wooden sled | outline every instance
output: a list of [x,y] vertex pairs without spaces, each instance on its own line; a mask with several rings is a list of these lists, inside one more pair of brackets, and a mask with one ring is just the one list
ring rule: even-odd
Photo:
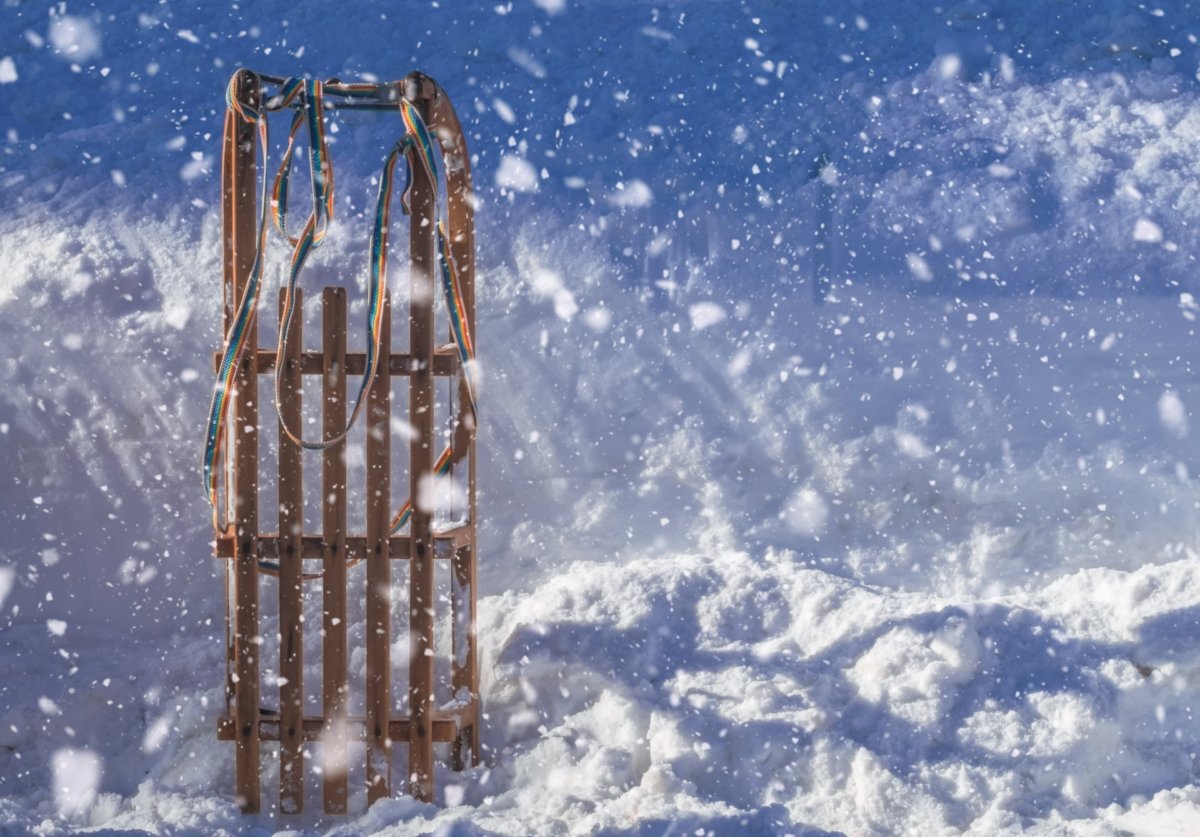
[[[450,742],[456,771],[479,762],[480,704],[476,626],[477,566],[476,444],[473,413],[461,398],[453,433],[453,463],[466,469],[466,521],[435,533],[432,512],[415,505],[407,534],[391,534],[391,378],[407,378],[409,389],[409,497],[417,497],[421,478],[433,472],[438,441],[434,389],[438,377],[462,378],[463,365],[452,344],[435,345],[436,183],[417,165],[410,184],[408,353],[392,353],[390,306],[384,301],[380,365],[366,398],[366,508],[347,509],[345,441],[321,453],[320,532],[304,531],[302,450],[280,435],[278,471],[279,515],[260,515],[259,436],[281,430],[270,409],[260,412],[257,378],[283,364],[279,414],[295,428],[301,424],[303,381],[320,387],[325,439],[334,436],[347,420],[347,378],[364,372],[364,352],[347,351],[347,297],[342,287],[324,288],[321,351],[306,350],[297,319],[282,357],[259,345],[253,324],[235,375],[225,456],[229,526],[218,532],[214,549],[227,571],[227,709],[217,723],[218,738],[236,743],[235,779],[238,802],[247,813],[260,810],[261,742],[278,742],[281,812],[303,811],[306,743],[320,741],[324,811],[343,814],[348,805],[347,751],[349,741],[365,741],[367,802],[392,795],[392,744],[408,745],[408,791],[417,799],[432,802],[434,742]],[[474,239],[470,162],[462,129],[448,96],[431,78],[415,72],[400,81],[373,85],[323,84],[325,109],[395,111],[400,96],[416,107],[439,147],[447,184],[449,248],[458,271],[469,334],[475,334]],[[222,156],[223,279],[226,334],[251,272],[257,248],[259,139],[254,125],[227,117]],[[393,684],[391,567],[394,560],[409,561],[409,643],[406,714],[397,715]],[[267,708],[274,698],[261,687],[260,653],[273,636],[260,636],[260,587],[263,565],[277,567],[279,624],[278,711]],[[450,563],[451,695],[435,695],[435,564]],[[353,582],[365,598],[365,683],[351,683],[348,670],[347,598]],[[320,631],[322,652],[321,715],[305,714],[302,631]],[[320,569],[323,618],[320,625],[305,625],[300,618],[307,563]],[[260,108],[265,87],[284,81],[242,70],[232,86],[244,108]],[[365,714],[347,714],[354,690],[361,690]],[[349,569],[359,559],[366,569]]]

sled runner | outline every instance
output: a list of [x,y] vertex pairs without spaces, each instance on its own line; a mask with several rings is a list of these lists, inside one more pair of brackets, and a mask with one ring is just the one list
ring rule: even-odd
[[[204,473],[214,520],[216,552],[226,571],[227,700],[217,736],[235,742],[235,791],[245,812],[260,807],[260,741],[279,742],[280,811],[293,814],[303,809],[306,742],[317,742],[325,812],[346,812],[348,741],[366,742],[365,784],[369,803],[392,794],[392,744],[408,745],[408,791],[418,799],[432,801],[434,743],[449,742],[455,770],[479,762],[479,684],[476,633],[476,437],[474,242],[470,162],[461,126],[445,90],[419,72],[392,83],[366,84],[278,78],[239,69],[229,84],[222,156],[224,347],[215,359],[217,375],[206,438]],[[299,278],[306,258],[325,238],[334,213],[334,172],[325,135],[325,109],[388,112],[400,139],[384,158],[370,241],[364,349],[348,350],[346,290],[323,288],[321,351],[304,349]],[[409,217],[408,268],[410,286],[408,353],[393,353],[388,285],[388,238],[395,171],[402,160],[409,178],[401,199]],[[256,323],[270,225],[293,251],[279,299],[279,340],[274,348],[259,347]],[[407,706],[399,715],[392,680],[392,561],[409,562]],[[391,483],[391,378],[407,378],[410,423],[408,500],[395,511]],[[278,711],[261,683],[261,654],[276,637],[261,635],[260,585],[277,578],[279,629]],[[434,681],[438,562],[449,574],[450,689]],[[269,431],[279,433],[277,522],[259,514],[260,438]],[[365,423],[365,484],[363,508],[347,508],[347,433],[359,418]],[[348,596],[364,597],[365,683],[352,683],[348,672]],[[302,227],[288,213],[295,147],[307,142],[312,207]],[[435,480],[463,481],[462,518],[435,530],[435,510],[424,498]],[[319,533],[306,529],[303,475],[306,449],[320,452]],[[284,156],[268,192],[269,114],[284,111],[293,115]],[[320,634],[323,673],[319,691],[303,681],[303,634]],[[321,436],[301,435],[304,381],[321,390]],[[303,624],[304,585],[320,582],[321,624]],[[451,415],[440,425],[435,418],[435,378],[451,381]],[[274,378],[274,411],[259,404],[259,375]],[[445,299],[448,340],[435,341],[437,297]],[[305,714],[305,698],[320,695],[321,715]],[[440,452],[443,427],[451,440]]]

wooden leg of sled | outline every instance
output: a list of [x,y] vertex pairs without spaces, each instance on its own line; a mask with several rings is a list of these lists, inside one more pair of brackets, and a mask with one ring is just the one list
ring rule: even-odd
[[[389,730],[391,695],[390,646],[391,633],[389,532],[391,511],[390,479],[390,377],[384,360],[368,394],[367,417],[367,532],[366,657],[367,769],[368,803],[389,797],[391,792],[391,759]],[[390,352],[390,301],[386,296],[383,302],[380,352],[387,359]]]
[[[410,637],[409,704],[410,719],[409,778],[411,796],[422,801],[433,800],[433,772],[434,653],[433,644],[435,575],[432,512],[428,505],[436,445],[434,414],[434,381],[432,370],[435,331],[433,318],[435,253],[434,185],[423,167],[414,166],[410,196],[410,346],[412,369],[410,376],[410,422],[415,431],[410,444],[410,495],[414,500],[410,542]],[[412,96],[424,119],[429,120],[429,98],[424,90]]]
[[[232,421],[228,430],[235,466],[233,509],[237,547],[235,553],[235,608],[234,612],[236,749],[235,768],[236,793],[243,812],[257,812],[260,806],[259,746],[259,614],[257,552],[258,517],[257,510],[258,429],[256,351],[258,330],[252,325],[245,336],[248,348],[236,374]],[[232,165],[223,175],[223,211],[225,238],[225,267],[232,284],[233,299],[240,299],[253,265],[256,243],[256,176],[254,127],[230,118],[225,142],[233,142]],[[258,96],[257,82],[249,76],[242,87],[250,101]]]
[[[475,501],[474,414],[464,382],[459,381],[459,404],[454,435],[454,461],[460,464],[465,454],[467,464],[468,518],[470,529],[469,545],[456,549],[452,556],[451,620],[453,625],[452,642],[452,686],[455,699],[469,696],[472,703],[471,713],[457,733],[452,746],[452,764],[455,770],[462,770],[469,764],[477,764],[479,759],[478,688],[478,662],[475,637],[476,605]],[[474,334],[474,271],[473,198],[469,160],[460,124],[447,97],[443,94],[436,100],[433,109],[447,174],[447,205],[451,231],[449,245],[453,262],[457,270],[469,333]]]
[[[476,461],[475,418],[464,389],[460,389],[460,407],[457,419],[463,427],[457,428],[455,445],[461,445],[460,432],[465,430],[468,477],[467,481],[470,535],[468,545],[455,552],[453,574],[455,589],[452,601],[457,609],[452,617],[455,625],[454,664],[452,682],[456,697],[470,693],[473,707],[466,726],[460,730],[453,747],[454,768],[460,770],[467,765],[464,750],[470,748],[470,764],[478,765],[480,757],[479,692],[477,639],[475,634],[477,587],[476,581],[477,551]],[[473,211],[474,203],[470,159],[460,122],[448,97],[443,90],[433,103],[433,116],[445,164],[447,180],[447,208],[451,233],[449,245],[453,261],[457,268],[469,333],[475,335],[475,257]],[[456,448],[456,462],[461,451]]]
[[453,610],[453,657],[452,684],[455,699],[469,695],[474,707],[468,725],[460,730],[453,743],[452,756],[454,769],[461,771],[468,765],[466,754],[469,750],[471,765],[478,764],[479,753],[478,734],[478,670],[475,628],[476,615],[475,562],[473,545],[457,549],[453,556],[451,601]]
[[[238,138],[238,133],[231,114],[226,114],[222,144],[222,260],[223,334],[228,334],[235,316],[233,241],[233,176]],[[226,675],[225,715],[234,718],[236,695],[236,646],[233,633],[234,617],[231,607],[235,606],[235,592],[232,586],[235,580],[234,567],[231,561],[223,559]],[[219,458],[215,465],[223,476],[228,474],[231,442],[227,432],[219,454]]]
[[[328,813],[346,813],[348,800],[346,726],[348,686],[347,663],[347,582],[346,527],[347,518],[345,442],[325,450],[323,457],[322,495],[323,621],[323,709],[325,724],[322,734],[324,810]],[[346,418],[346,294],[343,288],[329,287],[323,293],[323,430],[326,439],[342,431]]]
[[[279,522],[279,573],[278,584],[280,627],[280,811],[285,814],[302,813],[304,768],[302,723],[303,719],[302,540],[303,531],[302,450],[284,435],[281,425],[279,429],[278,482]],[[302,292],[297,287],[295,305],[298,309],[282,359],[279,410],[290,428],[302,427],[301,367],[303,346]],[[282,317],[285,291],[281,291],[279,308]]]

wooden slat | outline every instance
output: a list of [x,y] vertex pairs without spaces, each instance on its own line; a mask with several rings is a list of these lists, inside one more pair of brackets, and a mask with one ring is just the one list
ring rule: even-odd
[[[345,723],[348,689],[347,656],[347,594],[346,525],[347,519],[345,442],[324,451],[322,467],[322,537],[315,547],[323,562],[323,709],[325,725],[322,749],[324,762],[323,779],[324,810],[328,813],[345,813],[348,805],[347,750]],[[346,419],[346,294],[343,288],[328,287],[323,290],[323,435],[330,439],[342,430]],[[309,539],[303,539],[302,554],[309,558]]]
[[[458,273],[469,331],[478,345],[478,334],[476,330],[475,285],[474,199],[470,159],[461,125],[448,96],[442,91],[433,104],[433,133],[438,138],[445,163],[449,220],[452,233],[450,248]],[[461,461],[464,435],[468,461],[469,553],[456,547],[454,569],[455,584],[469,588],[451,599],[469,612],[467,664],[453,668],[453,682],[456,693],[465,687],[472,692],[473,721],[455,741],[453,752],[455,769],[465,767],[462,748],[470,746],[472,764],[478,764],[480,755],[478,712],[478,659],[475,636],[477,591],[476,587],[477,543],[475,536],[477,517],[476,483],[477,479],[476,430],[464,389],[460,387],[459,423],[455,435],[455,462]]]
[[[469,551],[467,576],[470,584],[469,598],[470,616],[469,636],[471,645],[466,682],[472,697],[472,718],[467,737],[471,752],[470,765],[479,766],[481,757],[480,734],[480,687],[478,641],[477,630],[478,566],[477,441],[476,428],[472,428],[468,457],[468,528],[465,546]],[[461,200],[464,206],[462,224],[468,240],[458,256],[468,267],[462,271],[466,311],[475,348],[478,352],[478,333],[476,325],[475,257],[473,211],[474,199],[469,166],[465,169]],[[470,160],[464,148],[464,159]]]
[[[475,550],[472,544],[453,551],[451,590],[452,624],[452,689],[456,698],[464,691],[470,694],[473,707],[478,701],[478,657],[476,633],[476,581]],[[479,732],[477,713],[469,719],[453,742],[452,757],[454,770],[463,770],[467,765],[466,751],[470,752],[470,764],[478,764],[479,751],[478,734]]]
[[[470,747],[472,764],[479,764],[479,684],[476,627],[477,575],[477,475],[476,430],[464,386],[460,386],[458,421],[455,436],[455,462],[461,461],[464,435],[468,470],[467,481],[469,514],[465,544],[454,551],[453,576],[456,588],[451,598],[467,615],[466,645],[467,659],[459,666],[459,649],[455,649],[455,665],[452,670],[452,680],[456,693],[465,688],[473,695],[467,713],[468,721],[455,740],[453,754],[456,770],[465,766],[463,747]],[[452,233],[450,248],[458,273],[469,331],[478,347],[475,300],[475,249],[473,216],[474,200],[470,159],[461,125],[448,96],[442,90],[433,105],[432,122],[445,162],[449,220]],[[456,641],[462,642],[462,633],[455,631]]]
[[465,742],[470,748],[470,766],[478,766],[481,760],[480,723],[480,684],[477,624],[478,576],[477,568],[478,562],[477,496],[476,492],[477,474],[476,436],[472,434],[469,450],[468,492],[469,516],[468,531],[463,539],[467,542],[460,548],[467,552],[467,565],[462,574],[469,582],[468,604],[470,611],[470,622],[468,632],[470,647],[463,685],[469,690],[472,698],[473,718],[466,733]]
[[[233,177],[238,136],[232,113],[227,113],[224,125],[222,148],[221,186],[222,190],[222,335],[228,334],[235,316],[233,299],[236,284],[233,254]],[[232,714],[235,700],[235,671],[236,659],[231,606],[233,595],[231,588],[233,578],[232,565],[226,561],[223,574],[224,588],[225,644],[225,696],[226,712]],[[215,467],[219,469],[218,491],[228,470],[230,444],[227,437],[221,446]],[[214,374],[219,369],[221,352],[216,352],[214,358]],[[226,498],[219,497],[218,502],[227,502]]]
[[[281,425],[278,429],[279,448],[278,463],[279,576],[278,583],[280,634],[280,811],[286,814],[303,812],[304,762],[301,729],[303,712],[302,551],[303,519],[302,450],[286,437]],[[302,377],[300,373],[300,359],[303,343],[302,291],[296,288],[296,312],[284,351],[284,364],[280,372],[279,410],[282,417],[296,433],[302,426]],[[285,291],[281,289],[279,309],[282,318]]]
[[[434,741],[439,742],[453,742],[472,712],[472,707],[464,706],[450,711],[439,711],[433,720]],[[326,727],[323,716],[305,716],[302,721],[302,735],[305,742],[325,742]],[[275,741],[279,739],[280,721],[278,716],[262,712],[259,717],[259,736],[262,741]],[[345,736],[356,741],[368,741],[366,717],[360,715],[347,717],[343,726]],[[410,737],[410,726],[408,718],[390,719],[387,733],[389,740],[396,742],[407,742]],[[217,719],[217,736],[219,740],[235,740],[236,721],[227,715]]]
[[[433,363],[433,374],[437,376],[458,375],[459,361],[456,348],[452,345],[438,346],[435,351]],[[322,353],[312,352],[303,352],[300,371],[305,375],[324,375],[324,361]],[[388,372],[390,376],[408,376],[413,363],[411,355],[392,353],[389,355]],[[260,349],[257,355],[257,374],[270,374],[274,372],[276,361],[276,351],[268,349]],[[345,369],[347,376],[362,375],[365,369],[365,353],[348,353],[345,358]],[[222,357],[220,352],[213,354],[213,370],[218,371]]]
[[[409,770],[410,793],[416,800],[431,802],[433,798],[433,771],[434,652],[433,647],[435,585],[431,509],[422,505],[423,481],[432,476],[435,452],[434,381],[431,371],[435,336],[433,304],[435,297],[434,274],[436,248],[435,231],[434,185],[423,167],[415,166],[411,175],[409,256],[410,294],[410,352],[414,361],[410,379],[410,423],[415,432],[410,443],[410,495],[414,500],[410,534],[410,601],[409,717],[410,721]],[[406,92],[427,122],[431,117],[429,103],[433,93],[427,80],[417,79]]]
[[[258,442],[257,377],[246,357],[237,371],[232,420],[229,426],[235,468],[233,513],[239,547],[235,565],[235,627],[234,631],[236,683],[235,710],[238,725],[235,770],[236,791],[242,811],[257,812],[260,807],[260,751],[257,718],[259,703],[259,609],[256,535],[258,531],[257,494]],[[240,299],[254,261],[256,242],[256,138],[253,126],[233,119],[233,137],[235,148],[223,201],[229,236],[226,257],[232,263],[233,299]],[[258,97],[258,81],[247,72],[241,85],[249,100]],[[251,323],[245,337],[248,347],[257,347],[257,327]]]
[[[478,563],[477,442],[476,428],[472,428],[468,453],[468,520],[463,538],[463,546],[468,552],[467,565],[462,576],[470,581],[469,597],[470,621],[468,636],[470,641],[469,663],[464,676],[464,684],[469,690],[472,697],[473,719],[465,736],[471,752],[470,766],[479,766],[481,757],[480,734],[480,686],[477,623],[478,577],[477,567]],[[471,268],[465,281],[466,306],[472,335],[476,335],[475,326],[475,303],[473,225],[472,216],[468,214],[467,223],[471,236]]]
[[[448,559],[452,557],[451,551],[470,543],[474,533],[474,528],[466,524],[433,533],[436,559]],[[279,555],[279,537],[273,533],[264,533],[257,538],[258,554],[259,559],[276,560]],[[303,559],[325,559],[325,539],[319,536],[309,535],[301,537]],[[366,537],[362,536],[344,537],[344,554],[348,563],[366,558]],[[394,536],[389,539],[389,556],[391,560],[409,561],[410,539],[406,536]],[[216,540],[215,558],[223,559],[233,558],[236,553],[236,540],[232,538],[220,538]]]
[[[390,649],[390,553],[389,530],[391,510],[390,477],[390,377],[377,375],[368,394],[366,434],[367,491],[366,501],[367,555],[366,629],[365,634],[367,675],[366,690],[366,707],[368,731],[366,772],[368,804],[391,795],[391,757],[388,730],[391,696]],[[390,300],[385,296],[383,303],[380,352],[386,354],[390,352]]]

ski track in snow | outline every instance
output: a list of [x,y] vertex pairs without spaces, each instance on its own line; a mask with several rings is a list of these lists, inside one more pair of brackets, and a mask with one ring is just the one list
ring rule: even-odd
[[[1153,835],[1200,833],[1194,693],[1200,679],[1200,488],[1190,409],[1200,397],[1194,369],[1197,88],[1199,20],[1187,4],[895,4],[524,3],[392,7],[248,2],[238,11],[117,1],[0,9],[0,476],[0,833],[234,833],[250,829],[348,834],[936,834]],[[240,63],[269,72],[390,78],[421,67],[448,89],[467,128],[480,195],[481,625],[485,764],[460,776],[440,766],[436,806],[398,798],[324,819],[312,775],[304,816],[272,814],[278,768],[264,747],[266,814],[244,819],[232,803],[232,746],[214,740],[223,699],[221,586],[199,476],[199,446],[218,336],[217,148],[225,79]],[[370,180],[395,128],[337,119],[338,219],[302,282],[350,286],[352,343],[359,343]],[[269,252],[267,311],[287,256],[277,241]],[[305,681],[319,681],[319,642],[308,636]],[[361,783],[362,749],[351,751],[351,784]],[[310,625],[320,618],[315,588],[304,602]],[[351,648],[361,644],[361,613],[351,612]],[[394,653],[403,658],[406,625],[397,621]],[[279,651],[266,641],[262,670],[271,671]],[[269,605],[262,636],[277,635]]]

